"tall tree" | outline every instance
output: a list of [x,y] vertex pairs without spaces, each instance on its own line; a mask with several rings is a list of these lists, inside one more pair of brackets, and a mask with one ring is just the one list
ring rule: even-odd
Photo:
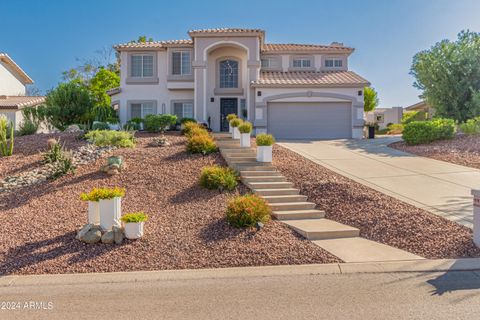
[[480,115],[480,34],[468,31],[459,32],[457,41],[444,40],[437,43],[428,50],[417,53],[414,57],[410,73],[415,77],[414,87],[424,91],[420,97],[435,108],[435,115],[441,117],[452,118],[461,122],[476,116]]
[[120,86],[120,77],[115,73],[107,69],[101,68],[89,82],[88,88],[92,96],[93,101],[95,106],[110,106],[111,102],[110,96],[105,92],[108,90]]
[[367,112],[374,110],[379,104],[379,100],[377,94],[377,93],[374,88],[370,87],[365,87],[364,90],[364,111]]

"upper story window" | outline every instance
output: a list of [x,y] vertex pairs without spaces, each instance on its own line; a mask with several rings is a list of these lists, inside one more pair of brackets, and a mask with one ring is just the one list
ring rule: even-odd
[[132,55],[131,58],[131,77],[153,77],[154,67],[154,56],[152,55]]
[[326,59],[325,62],[325,67],[331,68],[335,67],[337,68],[339,67],[343,67],[343,60],[341,59]]
[[274,68],[278,68],[280,67],[279,63],[279,59],[272,57],[266,57],[261,59],[261,68],[268,69]]
[[192,74],[191,69],[191,53],[188,51],[178,51],[172,53],[172,74],[175,75],[190,75]]
[[293,59],[293,67],[296,68],[310,68],[311,66],[311,60],[309,59],[302,58],[300,59]]
[[238,88],[239,63],[234,60],[224,60],[219,62],[219,88]]

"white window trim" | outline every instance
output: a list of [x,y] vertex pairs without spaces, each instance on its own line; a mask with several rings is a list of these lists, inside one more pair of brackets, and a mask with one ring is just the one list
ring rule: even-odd
[[[327,68],[342,68],[344,67],[344,63],[342,58],[325,58],[324,63],[324,67]],[[333,65],[331,66],[327,66],[327,61],[332,61]],[[339,61],[340,61],[342,65],[341,66],[337,66],[334,64]]]
[[[125,81],[126,84],[158,84],[159,80],[158,77],[157,60],[157,56],[156,52],[129,52],[127,55],[127,77]],[[147,56],[149,55],[153,57],[153,75],[148,77],[132,77],[132,56]],[[143,73],[143,58],[142,60],[142,75]]]
[[[315,61],[314,56],[302,56],[298,55],[300,56],[290,56],[290,64],[289,71],[315,71]],[[301,60],[301,66],[299,67],[294,66],[294,61],[296,61],[297,60]],[[308,61],[306,60],[310,61],[310,66],[304,66],[304,61]]]
[[[270,55],[272,56],[262,56],[261,58],[261,62],[265,60],[269,61],[268,62],[268,66],[263,66],[261,63],[261,68],[262,70],[281,71],[282,69],[282,61],[281,56],[276,56]],[[273,62],[273,66],[272,64]]]
[[144,104],[149,103],[151,103],[152,104],[153,114],[158,114],[157,107],[157,101],[155,100],[130,100],[128,101],[127,102],[127,109],[128,107],[127,114],[127,120],[131,120],[132,118],[131,107],[132,109],[132,104],[140,104],[141,106],[141,117],[143,120],[145,116],[146,116],[144,112]]
[[182,105],[182,117],[180,118],[185,118],[185,105],[187,104],[192,106],[192,113],[191,117],[189,116],[186,118],[196,118],[195,115],[195,109],[194,100],[172,100],[171,103],[171,114],[176,115],[175,112],[175,104],[181,103]]
[[[192,52],[189,50],[173,50],[171,56],[172,57],[171,62],[171,75],[176,76],[188,76],[192,75]],[[180,53],[180,73],[178,74],[174,74],[173,71],[173,54],[175,54],[176,53]],[[184,73],[183,66],[183,56],[184,54],[188,54],[189,55],[190,71],[189,73]]]
[[[130,57],[130,61],[132,65],[132,67],[130,71],[130,77],[135,78],[146,78],[153,77],[154,73],[154,55],[150,54],[132,54]],[[133,57],[141,57],[141,75],[139,76],[133,76],[133,65],[132,61]],[[144,61],[145,57],[152,57],[152,75],[145,76],[144,73]]]

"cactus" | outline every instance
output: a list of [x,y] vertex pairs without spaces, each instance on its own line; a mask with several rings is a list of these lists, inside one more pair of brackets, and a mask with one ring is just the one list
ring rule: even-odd
[[12,122],[10,122],[10,140],[8,143],[7,138],[8,122],[6,116],[2,115],[0,115],[0,152],[2,156],[10,156],[13,154],[14,140],[14,127]]

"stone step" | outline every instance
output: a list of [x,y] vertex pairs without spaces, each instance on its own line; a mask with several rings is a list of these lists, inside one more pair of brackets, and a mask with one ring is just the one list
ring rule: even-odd
[[360,232],[359,229],[346,225],[339,223],[335,221],[324,218],[320,219],[310,219],[294,220],[290,220],[282,221],[286,224],[291,228],[306,238],[310,240],[317,240],[328,239],[343,238],[358,237]]
[[288,182],[252,182],[247,184],[251,189],[275,189],[290,188],[294,185],[292,183]]
[[282,176],[244,176],[243,175],[242,180],[244,183],[255,182],[277,182],[286,181],[286,178]]
[[300,202],[291,202],[273,203],[269,203],[270,208],[274,211],[285,211],[298,210],[313,209],[317,206],[316,205],[315,203],[307,202],[302,202],[298,201]]
[[310,219],[317,219],[324,218],[325,214],[325,212],[321,210],[312,209],[308,209],[306,210],[292,210],[278,211],[274,211],[272,212],[272,216],[278,220],[289,220]]
[[316,240],[312,242],[317,245],[336,256],[345,262],[373,262],[388,261],[411,260],[415,260],[424,259],[424,258],[400,249],[359,237],[353,237],[349,238],[330,239],[320,240]]
[[306,202],[307,198],[307,196],[301,195],[276,195],[272,196],[262,196],[266,201],[273,204],[274,203],[294,202]]
[[238,153],[227,153],[221,154],[225,157],[224,158],[234,159],[235,158],[240,158],[249,157],[257,159],[256,158],[256,153],[254,152],[240,152]]
[[282,176],[280,172],[276,171],[241,171],[240,173],[242,177],[261,176]]
[[251,162],[249,163],[234,163],[233,162],[232,167],[238,171],[274,171],[276,170],[272,165],[271,167],[271,163],[255,162]]
[[236,148],[243,149],[240,145],[240,142],[236,140],[235,141],[231,140],[233,141],[227,141],[229,142],[223,141],[216,141],[216,144],[219,148],[224,149],[229,149],[233,148],[238,149]]
[[234,164],[237,163],[250,163],[257,160],[256,159],[255,157],[250,157],[246,156],[248,157],[243,157],[227,158],[226,161]]
[[233,148],[235,149],[222,148],[221,151],[222,154],[228,154],[239,153],[248,152],[252,152],[256,154],[256,150],[251,148]]
[[299,189],[289,188],[285,188],[277,189],[273,188],[269,189],[268,188],[266,189],[253,189],[253,192],[261,196],[283,195],[298,195],[299,193]]

